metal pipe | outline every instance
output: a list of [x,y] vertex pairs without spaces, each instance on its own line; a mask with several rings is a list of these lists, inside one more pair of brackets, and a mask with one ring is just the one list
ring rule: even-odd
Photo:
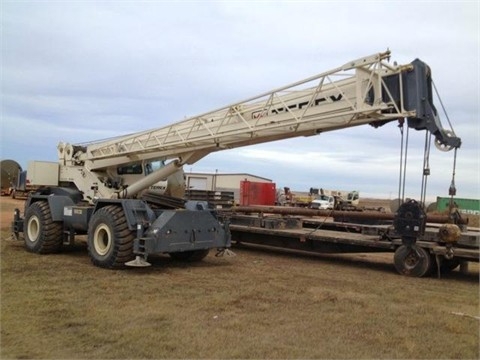
[[[310,209],[291,207],[261,206],[239,206],[229,209],[229,210],[236,213],[265,213],[287,215],[316,216],[331,217],[351,219],[364,219],[387,220],[394,220],[395,214],[391,213],[384,213],[368,211],[345,211],[323,210]],[[427,222],[434,223],[448,223],[450,220],[448,216],[442,215],[427,215]],[[460,224],[466,224],[466,220],[460,219]]]

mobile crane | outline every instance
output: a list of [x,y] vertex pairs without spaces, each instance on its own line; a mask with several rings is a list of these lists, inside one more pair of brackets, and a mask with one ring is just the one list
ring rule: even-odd
[[77,235],[88,235],[88,252],[94,265],[106,268],[117,268],[125,265],[148,266],[147,258],[149,254],[166,253],[182,259],[201,260],[213,247],[225,251],[230,245],[230,235],[227,223],[222,222],[205,204],[186,202],[183,209],[179,209],[183,203],[169,206],[155,197],[141,196],[145,190],[167,179],[166,194],[180,198],[184,190],[182,165],[193,164],[211,152],[296,137],[317,135],[324,132],[368,124],[377,127],[389,122],[406,119],[410,128],[429,131],[435,138],[435,143],[442,151],[460,147],[461,141],[452,131],[443,129],[432,99],[431,71],[428,65],[417,59],[406,65],[389,64],[390,50],[350,61],[337,68],[233,104],[167,126],[89,144],[71,144],[62,142],[58,143],[58,183],[31,194],[26,202],[24,216],[16,209],[12,227],[16,237],[22,232],[27,250],[38,253],[58,252],[64,244],[71,244]]

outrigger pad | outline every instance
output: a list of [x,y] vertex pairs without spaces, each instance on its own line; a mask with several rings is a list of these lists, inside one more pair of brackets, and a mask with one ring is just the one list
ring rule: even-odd
[[150,263],[143,259],[144,258],[140,256],[136,256],[135,260],[130,261],[125,263],[126,266],[137,267],[147,267],[151,266],[151,263]]
[[214,255],[217,257],[233,257],[237,255],[231,250],[227,248],[223,248],[225,249],[218,249],[216,254]]

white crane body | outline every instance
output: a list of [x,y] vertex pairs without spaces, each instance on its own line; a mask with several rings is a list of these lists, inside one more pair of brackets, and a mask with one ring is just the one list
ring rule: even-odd
[[[102,249],[100,236],[107,236],[90,224],[96,213],[103,208],[109,208],[112,213],[116,205],[122,207],[129,227],[132,231],[140,226],[143,230],[133,237],[134,246],[130,255],[146,255],[149,242],[143,238],[142,231],[151,235],[151,228],[158,214],[134,199],[146,189],[162,180],[174,178],[184,164],[192,164],[212,152],[302,136],[311,136],[330,131],[368,124],[378,126],[390,121],[406,119],[411,128],[431,131],[438,145],[446,149],[460,146],[460,139],[441,127],[440,121],[431,100],[431,74],[427,65],[418,60],[406,65],[389,64],[390,52],[386,51],[351,61],[337,68],[233,104],[165,126],[103,141],[77,145],[62,142],[58,144],[59,166],[59,184],[78,191],[76,195],[60,195],[59,190],[50,190],[37,196],[37,200],[48,201],[53,215],[59,212],[58,205],[48,195],[64,196],[60,207],[75,206],[78,200],[89,204],[92,213],[74,221],[87,222],[88,226],[78,226],[64,216],[54,216],[54,221],[67,223],[70,234],[85,228],[98,235],[92,235],[93,262],[103,267],[117,266],[120,261],[100,262]],[[121,174],[118,168],[140,165],[139,172],[134,175]],[[169,162],[154,172],[144,170],[153,161]],[[229,245],[227,229],[225,233],[215,234],[224,240],[216,242],[216,247],[225,247]],[[172,252],[197,251],[196,247],[187,248],[179,246]],[[157,246],[158,238],[152,249],[165,251],[168,247]],[[174,183],[181,194],[181,183]],[[144,215],[138,217],[138,211],[143,211]],[[211,226],[218,230],[223,226]],[[193,231],[188,230],[190,239]],[[116,242],[113,235],[111,242]]]

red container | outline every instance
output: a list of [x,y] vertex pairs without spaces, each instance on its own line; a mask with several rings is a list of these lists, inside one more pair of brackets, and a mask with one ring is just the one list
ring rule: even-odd
[[261,205],[275,205],[276,199],[276,187],[275,183],[254,182],[246,180],[240,182],[240,206]]

